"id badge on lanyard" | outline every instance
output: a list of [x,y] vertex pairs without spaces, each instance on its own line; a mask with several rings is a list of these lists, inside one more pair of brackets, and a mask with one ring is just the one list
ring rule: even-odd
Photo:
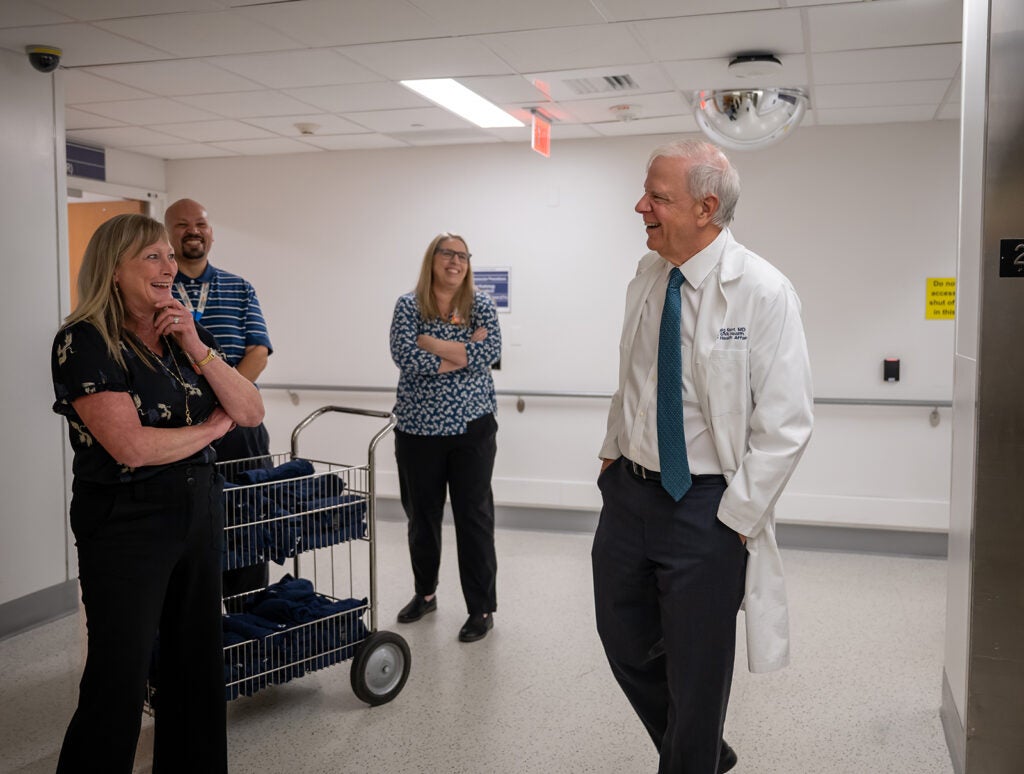
[[208,299],[210,286],[209,282],[203,283],[201,287],[199,300],[197,305],[194,306],[183,282],[176,283],[182,303],[191,314],[196,322],[199,322],[205,310]]

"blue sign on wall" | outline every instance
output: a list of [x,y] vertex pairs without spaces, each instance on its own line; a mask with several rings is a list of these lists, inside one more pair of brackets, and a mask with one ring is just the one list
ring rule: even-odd
[[479,290],[488,294],[494,301],[499,312],[506,312],[510,310],[510,292],[509,288],[510,282],[510,270],[506,268],[482,268],[473,270],[473,277],[474,283]]
[[105,181],[105,150],[80,144],[72,141],[66,141],[66,161],[67,175],[102,181]]

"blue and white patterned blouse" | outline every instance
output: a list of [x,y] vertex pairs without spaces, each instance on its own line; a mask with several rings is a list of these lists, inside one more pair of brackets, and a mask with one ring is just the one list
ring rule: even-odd
[[[466,433],[468,422],[496,411],[496,399],[491,367],[501,356],[501,338],[496,307],[490,296],[475,290],[469,327],[438,320],[425,321],[421,319],[414,292],[401,296],[396,303],[390,334],[391,357],[401,371],[394,410],[398,430],[415,435],[446,436]],[[415,340],[422,333],[439,339],[466,343],[467,367],[438,374],[441,358],[418,347]],[[479,327],[485,327],[489,333],[482,342],[470,342],[470,334]]]

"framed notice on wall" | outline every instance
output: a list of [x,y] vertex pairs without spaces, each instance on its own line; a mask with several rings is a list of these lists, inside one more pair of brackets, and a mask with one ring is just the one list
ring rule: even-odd
[[510,312],[510,268],[474,268],[473,273],[474,283],[479,290],[489,295],[494,302],[499,312]]

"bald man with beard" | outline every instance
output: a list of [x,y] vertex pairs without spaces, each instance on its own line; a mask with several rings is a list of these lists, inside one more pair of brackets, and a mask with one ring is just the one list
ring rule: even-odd
[[[173,289],[174,294],[192,314],[195,320],[214,336],[226,362],[254,383],[266,367],[272,348],[259,302],[252,285],[241,277],[210,265],[209,257],[214,241],[213,230],[205,207],[192,199],[180,199],[167,208],[164,219],[171,245],[177,258],[178,270]],[[251,428],[237,427],[213,445],[219,462],[269,456],[269,436],[264,424]],[[268,579],[266,562],[226,571],[223,577],[223,596],[230,596],[266,586]]]

